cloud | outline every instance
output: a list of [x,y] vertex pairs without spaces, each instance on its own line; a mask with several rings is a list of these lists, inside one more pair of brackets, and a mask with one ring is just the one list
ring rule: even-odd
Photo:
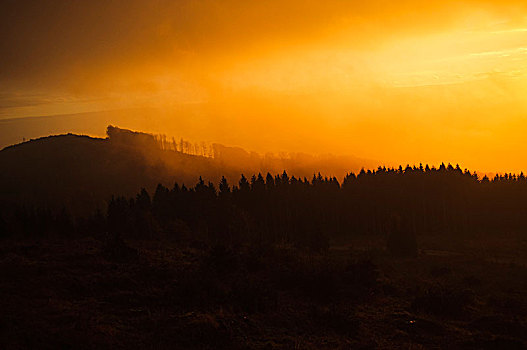
[[153,1],[134,0],[122,1],[80,1],[58,0],[22,1],[11,0],[4,3],[0,18],[0,81],[12,88],[31,86],[35,88],[58,87],[66,85],[91,85],[106,79],[118,80],[138,67],[151,67],[144,74],[156,74],[155,68],[180,65],[185,69],[192,65],[195,71],[213,64],[215,60],[222,60],[222,65],[246,55],[258,55],[337,37],[345,29],[346,37],[341,39],[348,46],[368,46],[401,32],[436,30],[446,25],[468,7],[490,7],[508,14],[522,2],[515,1],[501,2],[498,8],[492,1],[469,1],[461,4],[454,1],[345,1],[331,0],[322,2],[314,1],[234,1],[230,0],[178,1],[159,0]]
[[[164,117],[146,115],[144,125],[157,123],[176,135],[237,145],[258,150],[339,151],[395,162],[441,160],[442,155],[463,156],[463,147],[455,146],[456,138],[466,136],[466,147],[474,155],[480,147],[501,142],[492,129],[500,118],[513,120],[527,109],[522,99],[527,88],[520,78],[525,76],[523,51],[527,2],[512,0],[499,1],[483,0],[420,0],[324,1],[302,0],[235,1],[231,0],[151,0],[104,1],[46,0],[30,1],[6,0],[0,16],[0,117],[70,113],[130,108],[152,107],[167,113]],[[198,102],[191,111],[180,106]],[[123,112],[121,120],[129,119],[129,112]],[[504,73],[491,75],[499,67]]]

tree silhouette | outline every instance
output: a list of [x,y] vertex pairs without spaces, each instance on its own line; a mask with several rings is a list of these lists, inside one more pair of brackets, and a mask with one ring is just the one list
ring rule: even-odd
[[480,178],[469,170],[443,163],[437,168],[426,165],[393,168],[379,167],[374,170],[361,169],[359,173],[348,173],[340,184],[336,178],[314,174],[311,181],[293,176],[284,171],[280,174],[252,175],[249,180],[242,174],[236,186],[230,187],[226,177],[222,177],[217,190],[212,182],[205,182],[201,176],[193,187],[175,183],[171,190],[160,184],[156,187],[152,198],[144,187],[134,198],[112,197],[108,203],[106,215],[95,213],[88,218],[75,218],[65,211],[54,211],[47,208],[29,205],[7,207],[1,217],[4,234],[37,235],[64,232],[86,232],[89,227],[122,235],[153,237],[159,234],[178,236],[177,227],[185,226],[197,238],[234,241],[254,239],[271,244],[292,244],[315,249],[315,244],[326,248],[329,240],[360,235],[375,235],[387,238],[387,248],[395,255],[414,256],[416,251],[415,236],[431,234],[454,235],[472,235],[476,233],[500,233],[504,231],[524,233],[527,226],[527,207],[523,206],[527,193],[527,180],[524,174],[497,174],[491,180],[487,175]]

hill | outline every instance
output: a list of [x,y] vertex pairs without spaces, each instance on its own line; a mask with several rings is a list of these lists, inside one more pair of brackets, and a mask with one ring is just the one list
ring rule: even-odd
[[154,135],[108,126],[108,138],[97,138],[72,134],[59,135],[44,137],[7,147],[0,151],[0,200],[4,203],[16,202],[43,203],[47,206],[54,205],[58,207],[64,205],[74,212],[90,211],[97,207],[104,207],[112,195],[130,195],[135,193],[142,187],[153,190],[158,183],[170,186],[177,182],[193,186],[201,175],[206,181],[218,182],[222,175],[232,183],[237,183],[241,173],[250,174],[261,172],[281,173],[284,169],[297,176],[312,177],[314,173],[320,171],[326,174],[342,177],[347,171],[354,170],[363,165],[359,159],[333,156],[311,156],[303,154],[296,154],[277,157],[269,154],[264,156],[235,147],[229,147],[218,144],[213,145],[213,157],[192,154],[172,149],[166,149]]
[[[174,152],[163,151],[157,147],[152,135],[137,133],[115,128],[108,128],[114,132],[105,139],[71,134],[45,137],[8,147],[0,151],[0,186],[3,200],[20,202],[33,201],[59,205],[66,204],[74,210],[91,210],[96,205],[103,205],[111,194],[122,195],[134,193],[140,187],[154,187],[158,182],[166,183],[173,182],[177,178],[182,181],[194,181],[194,174],[198,172],[209,172],[213,167],[211,159]],[[166,164],[169,158],[171,167]]]

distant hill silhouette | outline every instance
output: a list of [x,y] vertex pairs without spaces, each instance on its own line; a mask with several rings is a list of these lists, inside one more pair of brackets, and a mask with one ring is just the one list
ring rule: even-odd
[[175,182],[194,184],[200,176],[216,183],[223,175],[231,181],[237,181],[241,173],[280,172],[285,169],[293,175],[311,177],[314,172],[322,171],[328,174],[342,176],[348,171],[363,166],[358,159],[332,156],[319,157],[297,154],[281,157],[268,155],[264,156],[238,148],[214,144],[214,157],[194,155],[171,149],[165,149],[154,135],[109,126],[107,139],[71,134],[44,137],[7,147],[0,151],[0,200],[5,203],[14,202],[44,203],[48,205],[66,205],[75,212],[89,211],[97,206],[104,207],[111,195],[130,195],[137,192],[141,187],[153,190],[159,182],[171,187]]

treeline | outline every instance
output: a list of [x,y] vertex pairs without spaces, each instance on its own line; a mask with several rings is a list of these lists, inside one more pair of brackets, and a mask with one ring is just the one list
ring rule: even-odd
[[153,238],[164,236],[182,239],[214,241],[235,245],[250,241],[265,244],[285,243],[316,249],[326,249],[331,238],[343,238],[355,235],[387,235],[396,229],[415,234],[472,235],[482,233],[495,233],[524,232],[527,226],[527,178],[522,174],[497,175],[492,179],[485,177],[481,179],[475,174],[456,166],[442,164],[439,168],[429,167],[383,168],[347,174],[341,183],[334,177],[315,175],[311,179],[291,177],[284,171],[281,175],[254,175],[249,178],[242,175],[238,183],[231,186],[224,177],[218,185],[201,180],[193,187],[177,184],[170,188],[160,185],[151,195],[144,189],[134,198],[115,197],[110,200],[106,213],[98,212],[87,218],[71,218],[65,210],[57,214],[28,207],[18,207],[2,216],[0,227],[4,235],[16,233],[26,235],[48,232],[79,233],[108,232],[126,237]]
[[173,137],[169,138],[163,134],[153,135],[155,141],[159,149],[163,150],[174,151],[186,154],[193,155],[201,156],[209,158],[214,158],[215,152],[214,145],[203,142],[192,142],[181,138],[177,140]]
[[191,142],[182,138],[178,141],[173,137],[169,138],[163,134],[150,134],[142,132],[138,132],[109,125],[106,132],[109,140],[113,142],[129,145],[139,146],[148,151],[155,149],[166,151],[175,151],[185,154],[201,156],[210,158],[214,157],[214,145],[203,142]]

